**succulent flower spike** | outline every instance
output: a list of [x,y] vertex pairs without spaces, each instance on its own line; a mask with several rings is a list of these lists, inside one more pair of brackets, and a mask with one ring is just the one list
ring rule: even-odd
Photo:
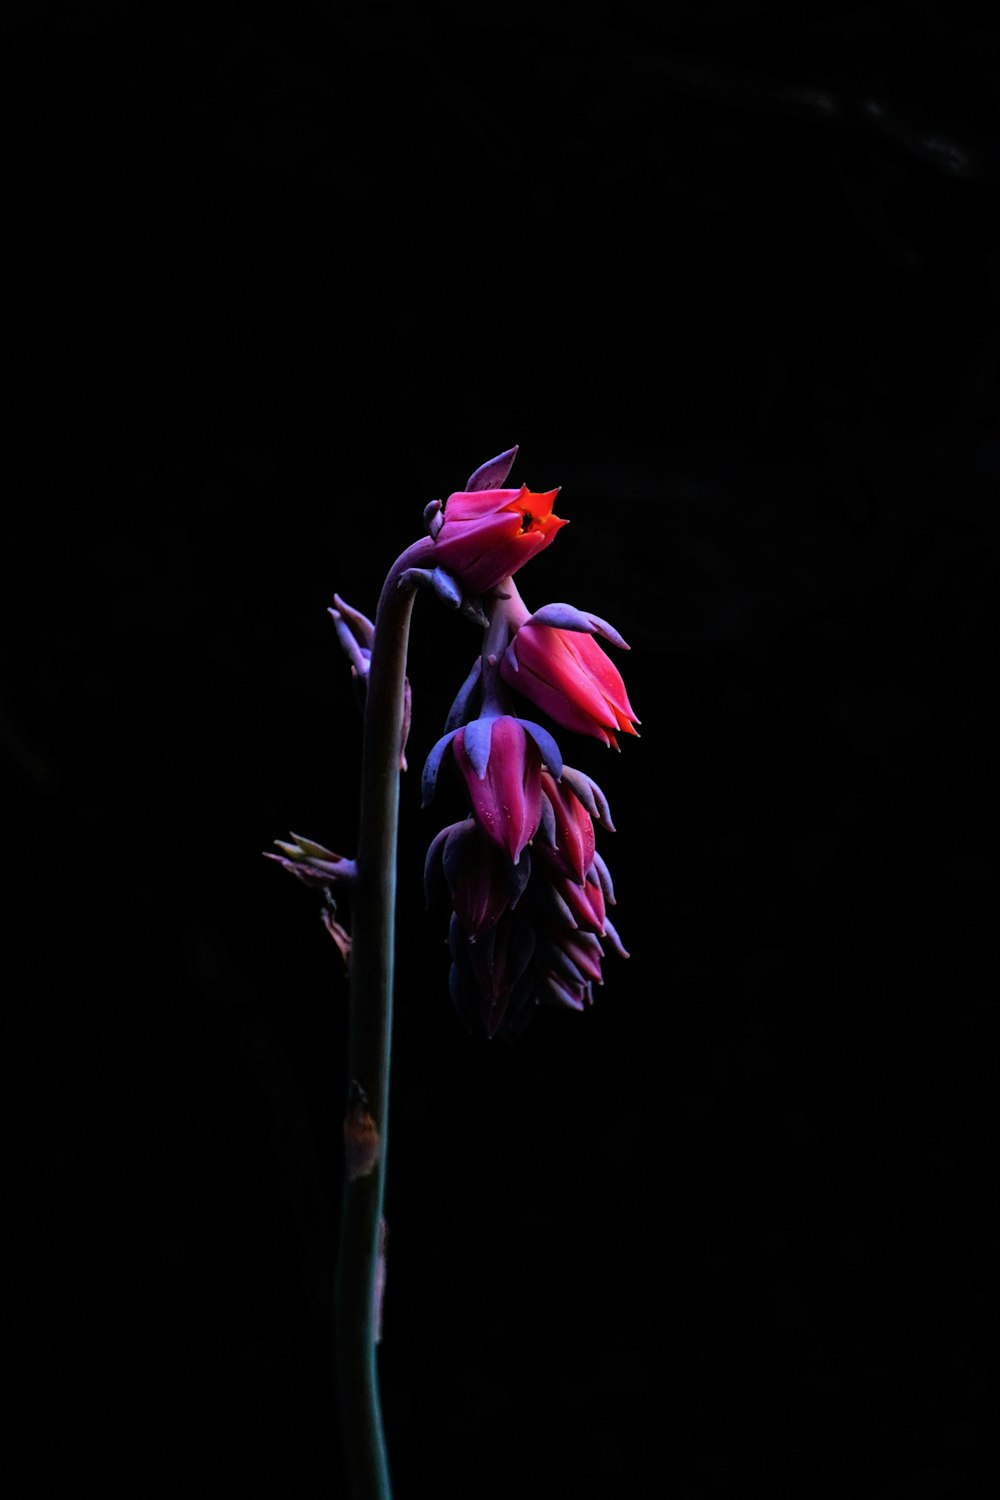
[[473,595],[484,595],[547,546],[566,522],[553,514],[553,506],[558,489],[536,494],[523,486],[518,489],[480,489],[454,493],[444,503],[444,521],[434,539],[433,561],[457,577],[465,589]]
[[[563,628],[540,622],[534,615],[521,624],[502,659],[500,669],[504,680],[565,728],[597,738],[617,749],[617,732],[635,734],[639,721],[630,705],[621,675],[591,634],[582,633],[584,627]],[[586,617],[604,626],[596,617]]]
[[[563,601],[530,611],[511,576],[552,541],[566,521],[553,513],[558,490],[538,492],[508,484],[518,450],[514,446],[474,470],[464,489],[424,507],[425,538],[406,551],[392,575],[397,590],[433,592],[446,607],[483,628],[483,643],[422,770],[423,806],[432,802],[441,765],[449,753],[466,799],[466,814],[433,837],[424,866],[427,901],[446,894],[451,910],[452,998],[461,1016],[490,1036],[518,1031],[535,1005],[549,1002],[579,1010],[591,1002],[606,951],[628,956],[606,912],[616,903],[610,869],[595,845],[596,826],[614,831],[606,796],[591,776],[566,764],[550,730],[514,712],[515,690],[561,726],[618,747],[619,734],[635,735],[637,724],[621,676],[598,640],[628,651],[624,637],[604,618]],[[323,919],[346,956],[351,941],[335,919],[334,890],[358,881],[355,864],[294,835],[271,856],[300,880],[321,888],[328,906]],[[330,612],[360,694],[366,692],[376,631],[373,622],[336,595]],[[410,724],[409,682],[405,682],[403,747]]]
[[[381,591],[375,624],[335,594],[331,615],[365,713],[357,858],[352,861],[294,833],[266,856],[321,894],[323,923],[350,969],[349,1079],[345,1135],[345,1200],[337,1274],[337,1358],[346,1464],[353,1491],[388,1496],[390,1489],[376,1378],[375,1346],[380,1338],[386,1235],[383,1203],[392,1024],[399,783],[410,719],[407,648],[417,589],[434,593],[450,612],[476,623],[484,632],[479,652],[422,770],[423,805],[430,804],[443,758],[450,752],[466,814],[433,837],[424,867],[426,898],[449,894],[450,996],[461,1019],[487,1037],[516,1035],[541,1003],[581,1011],[592,1003],[607,952],[629,957],[606,911],[615,901],[610,871],[596,847],[595,825],[614,830],[604,793],[587,774],[566,765],[550,729],[516,713],[515,689],[560,725],[613,745],[638,724],[619,674],[596,638],[627,651],[627,643],[606,620],[567,603],[552,603],[531,614],[512,577],[568,523],[553,512],[558,489],[537,493],[507,482],[518,451],[514,446],[474,470],[464,489],[423,508],[423,532],[393,562]],[[338,919],[338,901],[346,889],[352,908],[351,933]]]

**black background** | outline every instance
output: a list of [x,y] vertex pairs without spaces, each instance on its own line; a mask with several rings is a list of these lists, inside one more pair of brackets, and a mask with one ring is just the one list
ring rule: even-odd
[[[335,589],[370,613],[389,562],[421,530],[420,511],[501,448],[522,445],[514,479],[560,493],[570,527],[520,577],[530,604],[565,598],[613,619],[634,648],[621,662],[643,729],[616,757],[593,742],[563,747],[606,788],[619,832],[600,841],[617,879],[617,922],[630,950],[585,1016],[541,1012],[514,1047],[465,1036],[447,1002],[444,911],[422,911],[422,852],[448,807],[421,814],[413,768],[402,789],[399,985],[388,1189],[389,1277],[380,1370],[397,1496],[630,1494],[643,1483],[683,1500],[767,1494],[948,1500],[987,1494],[994,1459],[985,1381],[995,1267],[986,1118],[997,981],[983,954],[995,896],[992,599],[996,591],[997,31],[986,6],[833,4],[793,15],[733,3],[491,9],[460,6],[24,6],[7,14],[19,125],[7,190],[13,439],[4,517],[3,834],[11,880],[6,1062],[25,1192],[10,1201],[24,1333],[13,1360],[33,1494],[228,1495],[240,1484],[303,1498],[343,1493],[329,1356],[345,1065],[345,978],[312,899],[259,854],[292,827],[348,854],[355,834],[359,721],[326,610]],[[412,767],[419,769],[476,648],[476,629],[421,598],[414,627]]]

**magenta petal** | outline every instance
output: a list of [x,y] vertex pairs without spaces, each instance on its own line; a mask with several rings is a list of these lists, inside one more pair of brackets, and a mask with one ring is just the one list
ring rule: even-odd
[[504,829],[503,843],[511,859],[516,862],[525,846],[537,831],[541,818],[541,755],[535,743],[516,720],[505,716],[496,720],[493,731],[490,759],[487,775],[493,786],[495,801],[503,819]]
[[541,752],[517,719],[509,716],[500,716],[488,722],[491,728],[488,759],[483,777],[477,774],[477,766],[466,749],[465,742],[472,726],[459,731],[455,741],[456,760],[464,778],[475,818],[483,832],[516,863],[526,845],[536,832],[541,818]]
[[452,527],[473,521],[479,521],[494,514],[517,501],[521,493],[521,488],[505,488],[480,489],[474,492],[456,492],[450,495],[444,504],[445,523]]

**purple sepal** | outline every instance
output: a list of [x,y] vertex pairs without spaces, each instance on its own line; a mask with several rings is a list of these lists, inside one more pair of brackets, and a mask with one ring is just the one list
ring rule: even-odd
[[366,646],[360,644],[341,612],[334,608],[329,608],[328,612],[334,623],[339,643],[347,656],[354,676],[362,681],[366,681],[370,666],[371,650]]
[[602,618],[566,603],[551,603],[532,613],[529,623],[565,630],[602,636],[620,648],[626,650],[630,649],[618,631]]
[[443,568],[437,567],[432,571],[431,580],[432,586],[440,599],[448,606],[456,609],[461,606],[463,598],[462,592],[455,578]]
[[610,943],[612,947],[621,957],[626,959],[630,956],[628,952],[625,948],[616,929],[609,920],[605,917],[604,926],[604,936]]
[[443,756],[450,745],[457,731],[452,730],[440,738],[432,748],[424,765],[421,782],[422,800],[421,806],[426,809],[433,799],[438,775]]
[[562,777],[580,800],[597,823],[611,832],[615,831],[611,818],[608,802],[599,786],[589,776],[575,768],[564,766]]
[[550,942],[545,944],[542,956],[567,979],[576,984],[585,985],[588,981],[586,976],[576,965],[563,948],[556,944]]
[[595,872],[597,876],[606,901],[609,905],[615,905],[616,903],[611,875],[607,865],[600,853],[595,851],[590,869]]
[[463,595],[454,577],[441,567],[432,570],[420,568],[409,568],[399,576],[397,587],[410,589],[423,588],[430,588],[445,606],[452,609],[459,609],[463,602]]
[[[335,606],[327,610],[334,623],[340,645],[349,659],[359,705],[363,707],[367,686],[374,635],[374,626],[368,618],[345,603],[339,595],[334,594]],[[405,751],[410,725],[412,698],[409,680],[404,680],[404,709],[400,743],[400,768],[405,771],[407,767]]]
[[561,778],[563,770],[563,762],[560,750],[552,735],[546,729],[534,722],[521,718],[519,722],[536,743],[541,753],[544,762],[551,775],[557,780]]
[[445,827],[432,839],[425,858],[424,869],[424,889],[426,905],[428,909],[433,905],[435,900],[441,893],[444,882],[443,861],[443,854],[446,842],[451,834],[462,825],[457,822]]
[[516,445],[491,459],[479,467],[470,477],[465,487],[465,493],[485,490],[502,488],[515,460],[519,447]]
[[462,726],[467,719],[473,695],[481,677],[482,667],[482,657],[477,655],[474,664],[453,703],[448,715],[445,726],[447,732]]
[[485,777],[489,759],[494,718],[477,718],[464,726],[463,742],[465,751],[478,779],[482,781]]
[[572,1009],[582,1012],[585,1004],[587,986],[582,987],[584,993],[580,993],[581,986],[567,984],[551,970],[545,973],[542,993],[545,998]]
[[334,594],[334,604],[336,612],[343,616],[348,623],[360,644],[370,652],[374,639],[374,626],[371,620],[345,602],[339,595]]
[[541,804],[542,810],[540,829],[545,841],[554,848],[557,844],[558,840],[555,816],[550,799],[543,791]]

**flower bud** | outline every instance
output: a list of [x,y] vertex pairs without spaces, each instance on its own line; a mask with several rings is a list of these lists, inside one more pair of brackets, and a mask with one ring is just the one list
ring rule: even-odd
[[538,622],[534,615],[521,625],[500,662],[503,679],[562,726],[599,739],[617,749],[617,732],[634,733],[638,720],[629,703],[623,680],[611,661],[591,635]]

